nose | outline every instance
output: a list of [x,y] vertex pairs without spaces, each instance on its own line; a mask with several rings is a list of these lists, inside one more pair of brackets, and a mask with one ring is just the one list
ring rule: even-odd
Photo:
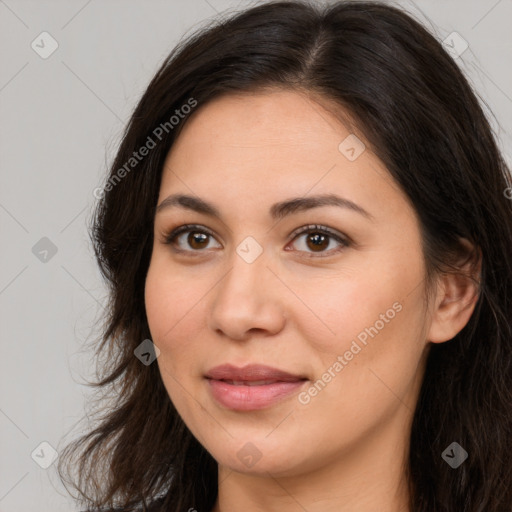
[[247,262],[236,253],[232,259],[232,266],[212,291],[212,301],[209,308],[209,327],[217,333],[234,340],[244,341],[257,333],[266,336],[275,335],[283,329],[286,319],[284,307],[286,299],[282,285],[271,270],[267,268],[268,262],[264,253],[251,263]]

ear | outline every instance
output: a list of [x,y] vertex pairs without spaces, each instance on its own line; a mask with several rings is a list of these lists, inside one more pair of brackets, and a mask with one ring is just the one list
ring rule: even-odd
[[[461,331],[469,321],[479,297],[481,268],[482,259],[480,248],[476,249],[467,239],[460,239],[461,245],[464,249],[464,256],[456,263],[461,273],[448,273],[440,275],[437,285],[437,293],[432,307],[430,328],[428,333],[427,340],[436,343],[449,341]],[[476,280],[476,283],[472,279]]]

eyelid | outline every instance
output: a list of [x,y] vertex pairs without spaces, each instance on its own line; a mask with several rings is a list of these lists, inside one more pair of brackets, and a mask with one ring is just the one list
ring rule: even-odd
[[210,229],[205,226],[197,224],[184,224],[177,227],[169,231],[165,236],[167,238],[176,237],[185,232],[196,230],[208,234],[216,239],[216,235]]
[[310,224],[298,228],[293,231],[290,235],[292,238],[292,240],[297,236],[306,232],[310,232],[317,231],[326,233],[332,236],[332,237],[341,239],[344,241],[349,242],[349,238],[341,233],[333,229],[323,225],[317,224]]

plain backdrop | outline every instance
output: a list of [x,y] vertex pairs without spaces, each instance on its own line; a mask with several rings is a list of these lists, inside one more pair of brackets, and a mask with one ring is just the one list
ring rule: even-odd
[[[0,283],[1,344],[0,369],[0,512],[69,512],[78,509],[61,484],[52,463],[52,453],[80,433],[79,421],[85,416],[86,399],[92,393],[85,382],[93,377],[94,355],[84,350],[84,343],[96,335],[107,293],[96,266],[87,232],[87,223],[96,200],[92,191],[101,184],[131,112],[160,63],[181,38],[225,12],[246,8],[254,3],[231,0],[66,0],[56,1],[0,0],[0,163],[2,183],[0,190],[0,220],[2,241]],[[489,118],[510,165],[512,152],[512,0],[405,0],[396,2],[425,24],[441,42],[456,31],[469,47],[456,59],[493,115]]]

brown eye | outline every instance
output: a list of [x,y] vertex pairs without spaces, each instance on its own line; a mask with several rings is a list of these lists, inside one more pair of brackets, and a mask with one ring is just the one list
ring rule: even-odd
[[342,250],[350,245],[350,241],[337,233],[324,226],[312,225],[301,229],[295,232],[294,242],[298,240],[303,243],[297,243],[299,252],[303,252],[310,257],[318,257],[329,256]]
[[[301,228],[296,232],[292,242],[300,240],[298,251],[304,253],[309,257],[317,257],[330,256],[350,246],[350,240],[324,226],[312,225]],[[164,243],[173,246],[175,252],[188,253],[192,256],[204,251],[208,248],[210,242],[216,241],[215,236],[208,230],[202,226],[192,225],[184,225],[175,229],[170,233],[164,236]],[[221,247],[220,243],[217,248]]]
[[195,249],[202,249],[207,246],[209,235],[204,233],[198,232],[193,232],[191,231],[187,237],[187,242],[189,246]]
[[210,242],[215,239],[212,233],[200,226],[188,225],[184,225],[175,229],[170,233],[164,236],[164,243],[170,245],[175,246],[176,251],[193,253],[194,252],[199,252],[207,248]]
[[310,233],[306,238],[306,243],[308,247],[314,251],[321,251],[326,248],[329,244],[329,237],[323,234],[319,233]]

